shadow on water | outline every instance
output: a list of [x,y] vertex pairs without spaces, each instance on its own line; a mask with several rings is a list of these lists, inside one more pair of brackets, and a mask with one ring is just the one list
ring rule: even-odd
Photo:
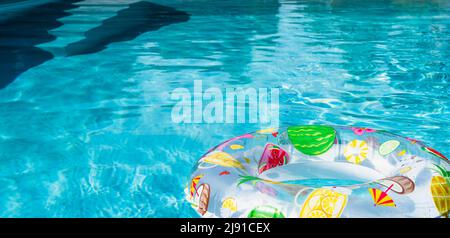
[[53,58],[52,54],[35,46],[37,45],[54,40],[55,36],[51,35],[48,31],[63,25],[57,19],[70,15],[66,11],[77,7],[74,3],[81,0],[66,0],[68,1],[54,2],[36,6],[14,15],[14,17],[1,21],[0,22],[0,89],[4,88],[11,83],[22,73]]
[[99,26],[90,30],[85,33],[85,39],[69,44],[66,48],[66,55],[69,56],[93,53],[95,53],[105,49],[110,43],[133,40],[138,36],[146,32],[157,30],[162,27],[170,24],[184,22],[189,20],[189,14],[182,11],[179,11],[173,8],[144,1],[130,4],[128,8],[120,11],[114,17],[107,19]]
[[[73,3],[82,1],[80,0],[66,0],[39,5],[14,15],[14,16],[0,22],[0,89],[4,88],[14,81],[20,74],[53,58],[53,54],[35,46],[55,40],[56,37],[50,34],[49,30],[59,27],[63,24],[57,19],[71,15],[67,10],[73,9],[79,7]],[[173,8],[148,2],[142,1],[136,3],[130,4],[128,8],[120,11],[113,17],[106,20],[99,26],[90,30],[85,33],[85,39],[69,44],[65,49],[68,56],[78,55],[98,52],[104,49],[111,43],[132,40],[138,36],[148,31],[153,31],[170,24],[187,21],[189,20],[189,16],[186,12],[178,11]]]

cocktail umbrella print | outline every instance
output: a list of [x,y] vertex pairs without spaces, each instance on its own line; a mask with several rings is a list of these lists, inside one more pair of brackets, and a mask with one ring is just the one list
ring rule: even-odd
[[392,185],[389,187],[384,191],[382,191],[378,189],[373,188],[369,188],[369,191],[371,195],[374,202],[374,206],[384,206],[395,207],[396,205],[393,200],[387,193],[392,187],[394,185]]

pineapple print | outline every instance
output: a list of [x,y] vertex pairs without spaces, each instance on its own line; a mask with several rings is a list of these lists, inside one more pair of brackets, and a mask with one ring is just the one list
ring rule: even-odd
[[440,175],[433,176],[431,182],[431,191],[434,203],[440,214],[445,217],[449,217],[450,207],[450,171],[445,170],[442,166],[435,165],[437,169],[436,172]]

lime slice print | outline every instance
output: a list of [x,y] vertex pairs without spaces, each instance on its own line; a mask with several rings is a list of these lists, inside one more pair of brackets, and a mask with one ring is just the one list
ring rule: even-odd
[[400,144],[400,142],[396,140],[391,140],[384,142],[379,148],[379,154],[383,156],[385,156],[393,152]]
[[288,128],[288,135],[289,139],[296,149],[303,153],[307,155],[319,155],[324,153],[332,147],[334,142],[336,138],[336,132],[333,127],[327,126],[307,125],[309,126],[292,126]]

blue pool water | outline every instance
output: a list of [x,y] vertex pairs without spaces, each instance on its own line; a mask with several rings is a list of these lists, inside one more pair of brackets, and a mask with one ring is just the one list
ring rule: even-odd
[[[171,119],[171,110],[174,104],[168,94],[177,87],[193,88],[193,80],[203,80],[204,87],[229,87],[280,88],[280,119],[281,123],[351,125],[381,129],[422,140],[445,155],[450,155],[450,4],[447,0],[422,1],[418,0],[325,0],[321,1],[263,0],[231,1],[209,0],[151,0],[156,4],[185,13],[188,17],[169,19],[163,25],[131,33],[136,35],[130,39],[115,37],[115,42],[89,41],[89,53],[65,55],[65,47],[84,38],[84,32],[97,28],[136,1],[84,0],[62,7],[58,15],[59,23],[32,30],[22,25],[26,41],[14,40],[0,34],[0,45],[7,45],[0,58],[4,85],[0,91],[0,217],[197,217],[184,198],[183,190],[194,162],[211,147],[231,137],[260,129],[261,124],[174,124]],[[0,8],[3,16],[18,17],[4,12],[20,11],[13,6],[27,7],[25,1],[11,1]],[[7,66],[15,62],[28,70],[14,72]],[[27,47],[23,54],[10,47]],[[23,55],[35,57],[24,62]],[[27,30],[40,33],[27,35]],[[119,35],[128,34],[124,29]]]
[[329,179],[302,179],[304,180],[283,181],[284,184],[289,184],[298,185],[315,188],[328,187],[338,187],[343,186],[341,187],[347,186],[351,186],[364,184],[364,182],[362,181],[349,180]]

